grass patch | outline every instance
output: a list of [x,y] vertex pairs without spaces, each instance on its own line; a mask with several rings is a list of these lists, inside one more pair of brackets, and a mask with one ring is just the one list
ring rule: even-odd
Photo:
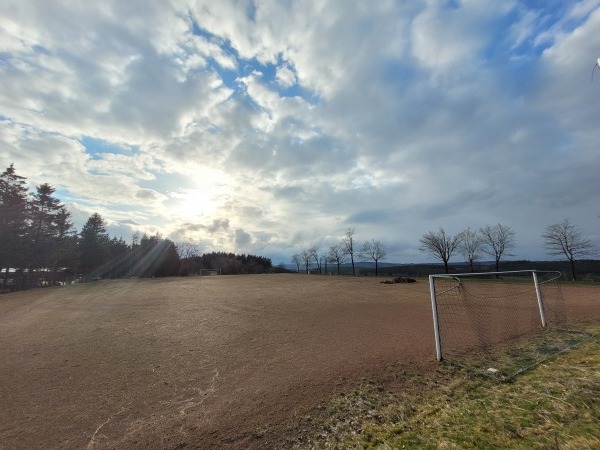
[[548,327],[499,344],[492,347],[475,350],[456,355],[458,359],[451,359],[446,362],[481,375],[488,376],[501,381],[508,381],[555,356],[572,349],[592,339],[592,335],[584,331]]
[[410,449],[595,449],[600,447],[600,329],[590,330],[593,338],[576,348],[547,361],[507,383],[502,383],[490,378],[473,376],[473,372],[441,364],[434,373],[424,376],[395,371],[379,383],[365,382],[360,388],[338,397],[328,406],[322,422],[313,424],[309,431],[297,437],[290,447],[296,449],[360,449],[377,450]]

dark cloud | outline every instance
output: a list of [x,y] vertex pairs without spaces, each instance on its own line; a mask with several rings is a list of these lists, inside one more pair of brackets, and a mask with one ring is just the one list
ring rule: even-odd
[[214,233],[218,231],[227,231],[229,228],[229,219],[214,219],[210,225],[206,226],[206,230],[210,232],[210,233]]
[[234,232],[234,242],[237,248],[243,248],[251,243],[252,239],[252,236],[248,233],[241,229],[236,229]]
[[118,223],[122,225],[130,225],[139,226],[140,224],[139,222],[132,220],[119,220]]
[[135,193],[135,197],[140,200],[155,200],[160,199],[161,195],[154,191],[149,189],[140,189]]
[[345,221],[349,224],[368,225],[378,223],[389,223],[396,220],[397,212],[384,209],[368,209],[350,215]]

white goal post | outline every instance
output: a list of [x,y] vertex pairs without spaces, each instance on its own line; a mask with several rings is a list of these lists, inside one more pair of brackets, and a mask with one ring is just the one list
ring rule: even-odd
[[199,271],[199,275],[201,276],[220,275],[221,275],[221,269],[200,269]]
[[479,349],[491,347],[495,344],[509,340],[546,327],[550,324],[565,322],[565,309],[557,282],[561,275],[560,272],[526,270],[516,271],[430,275],[429,280],[437,361],[442,361],[446,352],[453,352],[457,354],[468,349]]

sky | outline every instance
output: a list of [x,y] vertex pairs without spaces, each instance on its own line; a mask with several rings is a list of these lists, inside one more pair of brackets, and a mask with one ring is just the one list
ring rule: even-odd
[[157,234],[177,242],[194,243],[203,252],[221,251],[268,256],[274,264],[289,263],[292,255],[315,245],[323,252],[339,241],[347,228],[354,228],[357,243],[372,239],[383,241],[388,251],[386,262],[403,263],[436,261],[418,249],[420,237],[441,227],[450,234],[500,223],[513,229],[517,243],[509,259],[549,259],[541,236],[545,227],[567,218],[588,238],[600,247],[600,68],[591,71],[600,53],[600,0],[439,0],[382,0],[375,2],[339,0],[141,0],[69,1],[3,0],[0,7],[0,170],[13,163],[18,174],[25,176],[31,189],[47,181],[70,211],[78,231],[92,213],[99,212],[109,224],[108,233],[130,242],[134,232]]

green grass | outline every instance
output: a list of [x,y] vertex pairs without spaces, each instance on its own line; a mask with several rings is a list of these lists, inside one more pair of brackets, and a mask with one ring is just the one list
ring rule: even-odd
[[322,421],[313,424],[290,445],[296,449],[371,449],[375,450],[416,449],[600,449],[600,337],[600,329],[591,330],[592,339],[578,347],[546,361],[508,383],[501,383],[490,378],[474,376],[472,372],[443,364],[426,376],[397,371],[392,373],[379,383],[365,382],[360,388],[338,397],[325,408]]
[[463,355],[457,355],[458,359],[449,361],[458,366],[472,371],[478,374],[493,377],[501,381],[508,381],[523,372],[530,370],[532,367],[586,342],[592,338],[591,334],[581,331],[548,327],[498,344],[494,347],[467,352]]

